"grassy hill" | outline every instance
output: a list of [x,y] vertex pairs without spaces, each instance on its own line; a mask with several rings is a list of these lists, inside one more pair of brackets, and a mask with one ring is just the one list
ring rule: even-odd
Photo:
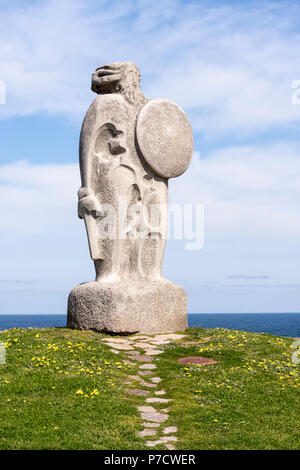
[[[0,365],[0,449],[145,449],[145,439],[138,436],[138,431],[142,430],[141,421],[136,405],[144,404],[144,397],[128,394],[128,375],[137,374],[137,367],[124,362],[127,358],[126,353],[113,354],[101,340],[104,335],[93,332],[85,332],[56,328],[44,329],[16,329],[0,332],[0,341],[5,341],[7,352],[6,364]],[[300,365],[295,365],[291,360],[293,339],[221,329],[190,328],[186,332],[186,336],[183,340],[164,346],[164,352],[154,360],[167,397],[171,398],[168,425],[178,427],[177,449],[300,449],[299,421],[300,411]],[[218,363],[207,365],[193,365],[179,364],[177,359],[195,355],[213,358]]]

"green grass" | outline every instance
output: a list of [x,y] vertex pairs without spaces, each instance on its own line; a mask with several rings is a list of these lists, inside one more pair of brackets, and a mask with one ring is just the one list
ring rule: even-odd
[[139,418],[134,405],[125,392],[124,380],[129,369],[118,356],[111,353],[100,341],[101,335],[91,332],[83,332],[53,328],[49,329],[10,330],[0,334],[0,340],[6,340],[8,345],[7,352],[6,365],[0,365],[0,449],[130,449],[143,446],[143,440],[137,437],[136,430],[139,426]]
[[[127,394],[127,376],[136,374],[137,368],[124,364],[125,354],[114,355],[101,341],[102,334],[55,328],[47,329],[14,329],[0,333],[0,340],[7,343],[7,357],[5,365],[0,365],[0,449],[145,449],[145,439],[138,437],[137,431],[141,430],[141,420],[135,405],[144,403],[144,398]],[[166,396],[173,399],[170,403],[170,417],[166,424],[178,426],[178,449],[300,449],[299,421],[300,409],[300,366],[291,363],[292,339],[260,334],[247,333],[218,329],[190,328],[184,341],[165,346],[164,353],[155,359],[158,368],[155,373],[163,379],[159,387],[166,389]],[[218,364],[202,366],[190,366],[177,364],[179,357],[199,355],[216,359]],[[193,340],[197,344],[184,344]]]
[[[165,378],[162,383],[173,400],[171,407],[171,422],[177,423],[181,449],[300,449],[300,434],[299,429],[300,407],[299,393],[300,387],[300,367],[292,363],[291,354],[295,350],[291,349],[292,339],[277,337],[265,334],[254,334],[222,329],[212,329],[190,328],[187,341],[195,340],[200,344],[184,346],[184,341],[181,346],[169,345],[166,349],[165,354],[158,359],[161,376]],[[202,366],[187,366],[176,364],[179,357],[199,355],[215,359],[218,364]]]

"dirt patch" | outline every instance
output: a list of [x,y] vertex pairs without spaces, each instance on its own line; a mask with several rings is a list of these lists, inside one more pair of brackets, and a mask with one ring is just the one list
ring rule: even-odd
[[178,360],[179,363],[182,364],[199,364],[203,365],[210,364],[214,364],[218,362],[212,359],[200,356],[194,356],[192,357],[185,357]]

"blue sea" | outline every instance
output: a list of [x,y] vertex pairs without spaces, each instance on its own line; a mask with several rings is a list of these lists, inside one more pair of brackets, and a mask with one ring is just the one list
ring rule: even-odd
[[[247,314],[189,314],[188,318],[190,327],[200,327],[213,328],[218,327],[253,332],[263,332],[279,336],[300,337],[300,313],[251,313]],[[46,327],[65,327],[66,323],[66,315],[0,315],[0,330],[13,328]]]

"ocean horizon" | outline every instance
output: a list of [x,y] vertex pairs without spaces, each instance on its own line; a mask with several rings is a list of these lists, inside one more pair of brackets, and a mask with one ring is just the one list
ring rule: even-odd
[[[229,313],[207,314],[192,313],[188,315],[188,323],[189,327],[194,327],[215,328],[217,327],[243,331],[267,333],[279,336],[296,337],[300,337],[300,313]],[[8,315],[0,314],[0,331],[13,328],[35,328],[66,327],[66,314],[56,314],[48,315],[30,314]]]

